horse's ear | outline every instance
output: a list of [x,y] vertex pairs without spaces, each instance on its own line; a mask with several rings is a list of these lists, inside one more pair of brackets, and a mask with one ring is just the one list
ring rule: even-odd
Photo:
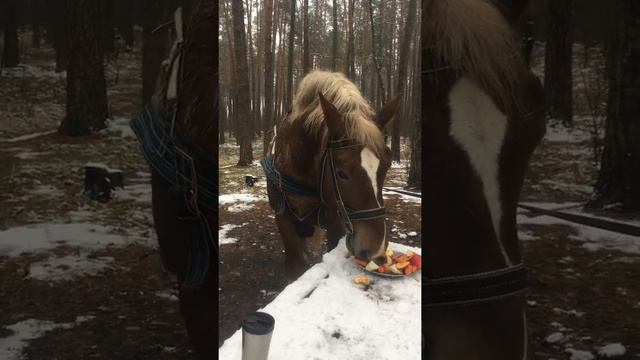
[[319,94],[320,103],[324,114],[325,122],[333,139],[341,139],[344,134],[344,124],[341,120],[341,115],[334,105],[329,101],[320,93]]
[[512,24],[518,22],[525,13],[529,10],[531,1],[529,0],[494,0],[494,2],[499,9],[502,13],[505,18]]
[[386,126],[393,117],[396,111],[400,101],[400,95],[396,95],[389,100],[376,114],[376,122],[379,128],[382,129]]

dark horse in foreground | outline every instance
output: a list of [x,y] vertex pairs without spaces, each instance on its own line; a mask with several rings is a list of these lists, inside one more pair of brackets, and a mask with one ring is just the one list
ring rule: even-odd
[[517,203],[530,156],[545,132],[543,89],[520,55],[520,46],[513,29],[528,3],[523,0],[424,0],[423,5],[423,29],[422,112],[424,131],[424,189],[426,200],[423,204],[425,253],[423,313],[427,358],[441,360],[521,360],[529,358],[524,292],[525,286],[524,268],[516,228]]
[[217,351],[217,292],[214,272],[217,267],[217,243],[214,236],[217,230],[217,148],[216,144],[218,123],[218,60],[217,31],[218,0],[202,0],[187,29],[186,38],[180,46],[175,46],[166,65],[161,72],[152,106],[131,124],[140,139],[146,156],[152,168],[152,202],[154,222],[158,237],[163,263],[168,270],[178,276],[180,309],[190,338],[196,352],[201,359],[214,359]]
[[351,253],[363,260],[373,260],[382,257],[388,245],[382,189],[386,174],[391,164],[389,148],[384,143],[382,129],[392,118],[400,99],[396,96],[376,114],[355,85],[340,73],[316,71],[305,76],[299,85],[293,103],[291,111],[279,126],[272,144],[272,153],[261,162],[268,180],[268,194],[270,203],[276,214],[276,220],[285,248],[285,269],[288,277],[297,279],[308,267],[307,250],[309,245],[319,249],[326,231],[328,250],[335,248],[340,238],[346,235],[346,244]]

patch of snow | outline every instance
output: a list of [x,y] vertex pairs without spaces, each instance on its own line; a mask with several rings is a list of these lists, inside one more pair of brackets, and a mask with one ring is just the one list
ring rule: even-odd
[[17,66],[12,68],[3,68],[2,75],[9,77],[34,77],[42,79],[57,80],[62,80],[66,79],[66,71],[56,72],[52,70],[48,70],[35,66],[21,63]]
[[589,185],[585,185],[569,184],[553,180],[543,180],[539,182],[543,184],[548,184],[553,189],[570,192],[579,193],[589,194],[593,192],[593,187]]
[[407,195],[391,191],[387,191],[386,189],[383,189],[383,196],[387,199],[394,196],[399,199],[406,203],[414,203],[421,204],[421,198]]
[[23,152],[17,153],[14,154],[15,157],[21,160],[30,160],[40,156],[49,154],[52,153],[48,151],[40,152],[35,152],[28,150]]
[[[421,358],[422,341],[421,322],[421,278],[420,273],[402,279],[389,279],[372,275],[367,275],[373,282],[367,289],[352,282],[355,275],[362,275],[363,271],[343,255],[347,252],[343,238],[336,248],[323,256],[323,261],[309,269],[297,280],[285,288],[270,304],[259,310],[271,314],[275,319],[275,327],[271,340],[269,355],[270,360],[291,359],[393,359],[416,360]],[[219,358],[227,360],[241,360],[242,333],[240,329],[219,347]],[[420,249],[392,243],[391,247],[398,251],[411,250],[420,254]]]
[[10,228],[0,232],[0,255],[9,256],[17,256],[23,253],[32,253],[50,250],[63,245],[74,247],[78,247],[89,250],[95,250],[106,247],[109,245],[122,245],[127,241],[122,236],[110,234],[110,227],[87,223],[80,223],[58,224],[45,223],[21,227]]
[[221,205],[237,203],[239,202],[250,203],[262,200],[265,200],[251,193],[232,193],[230,194],[223,194],[219,196],[219,204]]
[[224,194],[219,196],[219,204],[222,205],[232,204],[227,209],[227,211],[232,212],[241,212],[249,210],[254,207],[253,203],[260,201],[264,201],[264,198],[259,197],[251,193],[234,193],[230,194]]
[[114,198],[119,201],[133,201],[141,203],[151,203],[152,193],[152,186],[148,183],[137,184],[127,185],[123,188],[116,188],[113,192]]
[[246,225],[248,223],[243,223],[242,225],[228,224],[222,225],[219,230],[219,245],[231,244],[237,242],[238,240],[239,239],[228,237],[227,238],[227,233],[232,230],[239,227]]
[[179,299],[174,293],[174,292],[167,290],[163,291],[159,291],[155,292],[155,295],[161,298],[172,301],[179,301]]
[[576,350],[572,348],[566,348],[564,351],[570,355],[570,360],[593,360],[596,358],[595,357],[591,352],[587,351],[580,350]]
[[560,332],[556,332],[547,336],[545,339],[546,342],[552,344],[562,342],[565,338],[564,334]]
[[561,125],[557,125],[555,126],[547,126],[546,133],[544,139],[549,142],[574,143],[578,143],[590,140],[592,135],[587,131],[576,127],[572,128],[568,128]]
[[13,333],[7,337],[0,339],[0,359],[7,360],[18,360],[22,359],[22,350],[28,346],[28,341],[42,337],[47,332],[57,329],[69,329],[94,318],[93,316],[78,316],[74,322],[66,323],[57,323],[50,321],[31,319],[24,320],[4,327]]
[[518,233],[518,238],[522,241],[526,241],[539,240],[540,238],[533,233],[534,232],[524,230],[520,230]]
[[29,140],[43,136],[49,135],[54,133],[58,131],[56,130],[48,130],[50,131],[38,132],[24,135],[12,138],[6,139],[0,139],[0,142],[8,143],[12,143],[24,141]]
[[623,356],[626,354],[626,348],[620,343],[611,343],[613,344],[608,344],[599,348],[598,351],[598,355],[602,357],[609,358],[611,358]]
[[586,242],[583,247],[589,250],[594,251],[602,249],[612,249],[631,254],[640,254],[640,238],[633,236],[621,234],[588,226],[577,224],[560,219],[544,215],[529,217],[523,214],[519,214],[516,221],[521,224],[550,225],[565,225],[575,229],[576,234],[569,234],[570,239]]
[[45,195],[55,197],[53,196],[58,197],[63,195],[63,192],[55,187],[50,185],[38,185],[33,189],[29,191],[29,193],[37,195]]
[[130,119],[124,118],[117,118],[115,119],[107,119],[105,122],[106,128],[102,131],[106,133],[115,135],[124,138],[135,138],[135,134],[130,126]]
[[70,255],[59,257],[51,257],[45,260],[33,263],[30,265],[28,277],[36,280],[56,282],[61,281],[68,281],[74,278],[84,276],[96,276],[106,269],[111,268],[109,264],[113,262],[114,257],[99,257],[95,258],[89,257],[89,253],[82,253],[79,255]]
[[563,314],[570,315],[574,316],[578,318],[582,317],[584,314],[584,312],[578,311],[574,309],[570,310],[566,311],[568,310],[561,309],[556,307],[557,308],[553,308],[553,312],[557,314]]

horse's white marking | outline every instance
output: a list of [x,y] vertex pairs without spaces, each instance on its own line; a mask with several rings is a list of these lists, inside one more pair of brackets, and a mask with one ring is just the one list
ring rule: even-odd
[[451,119],[450,134],[453,138],[466,152],[474,169],[482,181],[484,194],[489,208],[493,226],[500,249],[507,266],[512,266],[512,262],[505,250],[501,237],[500,227],[502,214],[498,176],[499,166],[498,161],[507,127],[507,117],[496,106],[489,96],[470,79],[462,78],[454,86],[449,95],[449,104],[451,112]]
[[372,187],[372,193],[373,193],[377,203],[380,207],[380,203],[378,199],[377,176],[377,172],[380,162],[380,161],[372,151],[365,146],[361,152],[361,165],[366,172],[370,180]]

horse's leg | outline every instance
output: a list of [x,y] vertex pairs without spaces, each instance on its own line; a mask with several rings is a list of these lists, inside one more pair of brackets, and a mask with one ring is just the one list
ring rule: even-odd
[[327,251],[331,251],[337,246],[339,241],[345,234],[344,229],[338,224],[340,223],[335,223],[327,228]]
[[294,223],[295,219],[287,213],[280,215],[276,215],[276,220],[285,250],[285,272],[287,277],[294,280],[304,273],[308,266],[306,259],[306,248],[304,238],[299,236],[296,227]]
[[[154,172],[152,176],[152,198],[153,216],[160,247],[160,251],[164,266],[171,272],[177,275],[179,283],[182,283],[185,276],[188,256],[187,249],[187,240],[184,235],[190,232],[188,225],[178,219],[174,207],[169,198],[169,185]],[[200,289],[188,289],[181,286],[179,292],[180,309],[186,326],[187,332],[196,352],[201,359],[212,359],[215,353],[216,347],[212,339],[217,339],[217,309],[216,305],[217,293],[214,283],[214,277],[213,270],[216,265],[213,261],[204,284]],[[211,215],[208,223],[214,228],[217,223],[217,216]]]
[[195,351],[199,359],[214,359],[217,349],[217,310],[217,293],[214,283],[214,277],[213,270],[210,270],[202,287],[193,289],[191,288],[181,287],[179,296],[181,313],[185,321],[186,329]]

